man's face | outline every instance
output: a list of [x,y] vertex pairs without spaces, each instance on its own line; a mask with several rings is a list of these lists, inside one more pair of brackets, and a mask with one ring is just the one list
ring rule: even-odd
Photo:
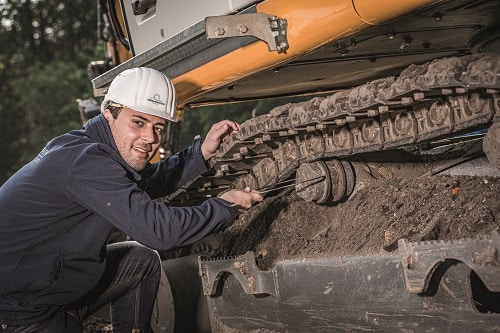
[[127,108],[123,108],[115,120],[110,111],[105,109],[104,115],[107,120],[117,147],[120,154],[130,167],[137,171],[143,170],[146,166],[148,162],[155,153],[159,147],[163,131],[165,127],[165,120],[159,117],[143,113]]

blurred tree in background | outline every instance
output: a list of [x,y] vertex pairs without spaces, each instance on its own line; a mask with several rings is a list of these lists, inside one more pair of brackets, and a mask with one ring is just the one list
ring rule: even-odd
[[19,168],[34,157],[52,137],[82,126],[76,108],[76,99],[90,97],[92,92],[90,82],[86,74],[87,63],[96,56],[96,52],[99,48],[96,30],[96,2],[86,0],[63,1],[47,0],[26,0],[20,1],[0,0],[0,115],[3,120],[0,124],[1,145],[2,157],[0,161],[0,184]]
[[[16,96],[23,96],[17,101],[16,106],[22,112],[22,130],[18,139],[17,157],[22,164],[31,160],[38,151],[52,138],[69,130],[80,128],[82,124],[79,115],[76,110],[76,99],[89,90],[89,80],[84,69],[71,62],[58,61],[32,68],[26,77],[12,80],[12,90]],[[29,89],[25,88],[29,82]]]

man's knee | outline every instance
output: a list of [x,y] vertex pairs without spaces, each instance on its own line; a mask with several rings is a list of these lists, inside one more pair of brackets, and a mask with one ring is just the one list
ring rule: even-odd
[[139,270],[148,276],[157,275],[159,278],[161,271],[161,264],[160,257],[157,251],[156,251],[144,246],[137,242],[133,241],[128,241],[112,244],[107,246],[108,257],[111,261],[120,262],[132,270]]
[[155,275],[160,276],[161,268],[161,262],[160,257],[157,251],[153,250],[142,245],[137,242],[133,250],[137,253],[135,255],[140,259],[143,264],[148,266],[150,272]]
[[160,259],[159,255],[157,251],[149,248],[137,242],[133,241],[128,241],[123,243],[127,243],[126,246],[130,246],[131,251],[134,251],[135,255],[144,259],[145,260],[151,260],[152,262],[159,263]]

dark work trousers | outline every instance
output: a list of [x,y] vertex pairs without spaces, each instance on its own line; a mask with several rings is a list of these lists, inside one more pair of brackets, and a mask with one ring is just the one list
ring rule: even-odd
[[82,324],[86,318],[110,302],[111,318],[114,333],[152,333],[150,322],[160,280],[161,274],[160,256],[155,252],[135,242],[129,241],[107,245],[107,265],[103,275],[96,288],[79,301],[67,306],[66,310],[59,313],[48,321],[19,327],[0,325],[0,332],[17,333],[77,333],[83,331]]

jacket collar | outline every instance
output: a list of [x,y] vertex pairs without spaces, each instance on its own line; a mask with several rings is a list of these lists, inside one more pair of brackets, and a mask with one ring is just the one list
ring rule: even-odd
[[100,114],[90,119],[89,119],[83,127],[84,132],[92,139],[101,143],[103,143],[113,148],[117,153],[118,151],[115,142],[108,124],[103,114]]

